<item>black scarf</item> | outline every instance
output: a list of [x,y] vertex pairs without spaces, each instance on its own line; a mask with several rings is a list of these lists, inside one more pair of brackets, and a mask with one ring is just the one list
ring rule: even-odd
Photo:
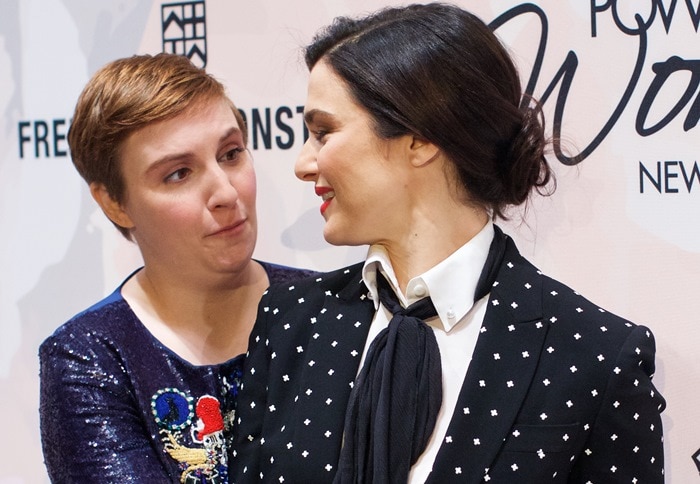
[[[442,378],[439,348],[432,329],[425,324],[423,320],[437,315],[430,298],[423,298],[406,308],[402,308],[388,282],[378,272],[377,283],[381,303],[394,314],[387,327],[383,329],[371,343],[365,361],[349,398],[344,427],[344,442],[334,484],[406,483],[411,467],[423,452],[433,432],[442,400]],[[506,237],[498,226],[494,226],[495,233],[474,294],[474,301],[481,299],[490,291],[503,259],[506,245]]]

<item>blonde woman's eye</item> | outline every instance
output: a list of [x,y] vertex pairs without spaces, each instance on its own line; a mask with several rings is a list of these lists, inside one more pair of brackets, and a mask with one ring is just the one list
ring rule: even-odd
[[184,180],[188,176],[190,172],[190,168],[181,168],[176,170],[164,178],[164,182],[178,182]]
[[234,161],[238,159],[241,153],[245,151],[245,148],[240,148],[240,147],[228,151],[221,157],[220,161],[223,162]]

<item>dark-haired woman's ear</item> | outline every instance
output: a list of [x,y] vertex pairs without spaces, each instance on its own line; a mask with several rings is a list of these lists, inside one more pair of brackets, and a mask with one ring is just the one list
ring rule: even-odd
[[107,217],[114,223],[122,227],[129,229],[135,227],[129,216],[124,210],[120,203],[113,199],[104,185],[100,183],[94,182],[90,184],[90,191],[93,198],[98,204]]
[[411,164],[415,167],[421,167],[428,164],[437,158],[440,151],[437,146],[424,138],[414,135],[412,137],[410,148],[410,158]]

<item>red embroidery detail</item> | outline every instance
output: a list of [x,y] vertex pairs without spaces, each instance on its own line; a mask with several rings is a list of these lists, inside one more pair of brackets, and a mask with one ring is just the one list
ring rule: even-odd
[[224,427],[224,422],[221,413],[219,401],[214,397],[207,395],[200,397],[196,405],[196,414],[203,426],[199,431],[200,438],[218,431],[223,431]]

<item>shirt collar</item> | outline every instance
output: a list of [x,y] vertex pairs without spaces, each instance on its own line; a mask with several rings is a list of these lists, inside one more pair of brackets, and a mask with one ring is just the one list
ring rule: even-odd
[[390,261],[388,253],[383,246],[370,246],[363,270],[363,280],[369,290],[369,297],[373,300],[376,310],[379,306],[379,301],[376,280],[378,270],[384,273],[399,299],[402,305],[406,306],[426,296],[430,296],[445,330],[449,332],[453,326],[457,323],[470,311],[474,304],[473,298],[478,280],[486,261],[494,233],[493,223],[489,221],[479,233],[448,257],[424,273],[411,279],[408,283],[406,296],[398,288],[398,283]]
[[383,246],[375,245],[370,245],[363,268],[362,275],[364,283],[368,287],[369,291],[368,295],[374,304],[375,310],[379,308],[379,299],[377,285],[377,270],[383,273],[394,291],[397,295],[401,304],[406,306],[406,298],[398,288],[398,282],[392,267],[388,253]]

